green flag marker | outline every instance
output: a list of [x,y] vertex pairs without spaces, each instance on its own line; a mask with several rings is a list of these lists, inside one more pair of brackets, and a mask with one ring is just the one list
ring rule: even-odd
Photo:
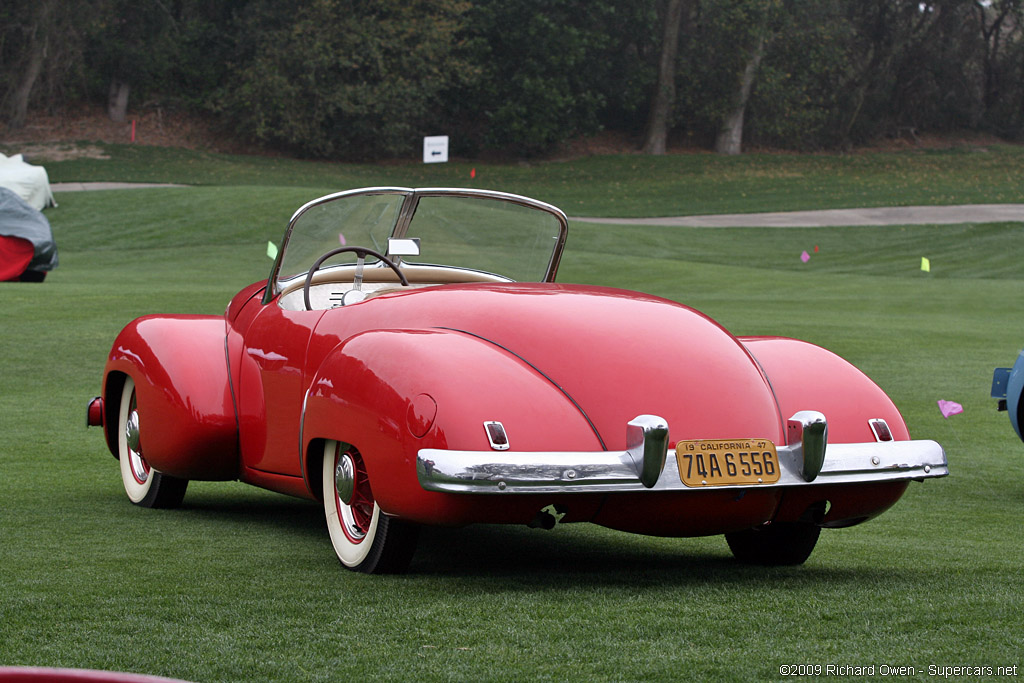
[[927,257],[922,257],[921,262],[921,270],[925,272],[930,272],[930,261]]
[[271,259],[276,259],[278,254],[278,247],[272,242],[268,240],[267,247],[267,256]]

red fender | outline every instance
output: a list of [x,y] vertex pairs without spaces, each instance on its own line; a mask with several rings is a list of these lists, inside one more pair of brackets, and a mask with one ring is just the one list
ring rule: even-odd
[[161,472],[184,479],[227,480],[238,477],[237,423],[229,383],[225,352],[225,322],[221,316],[148,316],[135,320],[125,327],[114,342],[106,364],[104,384],[105,434],[111,452],[117,457],[118,410],[125,376],[130,376],[135,383],[140,420],[140,433],[146,458],[150,465]]
[[[814,410],[824,414],[828,424],[828,443],[874,442],[875,438],[868,421],[877,418],[885,419],[895,440],[909,440],[910,436],[903,417],[885,392],[861,371],[840,356],[810,343],[793,339],[776,337],[752,338],[740,339],[761,365],[770,382],[784,421],[799,410]],[[840,527],[860,523],[880,514],[893,505],[907,488],[908,482],[900,481],[871,485],[819,487],[787,489],[776,517],[778,521],[792,521],[800,518],[810,509],[827,501],[829,510],[819,521],[823,526]]]
[[860,370],[836,354],[810,343],[794,339],[775,337],[746,337],[740,339],[764,370],[777,400],[783,421],[800,410],[814,410],[824,414],[828,422],[828,441],[836,443],[868,442],[876,440],[868,422],[872,418],[884,418],[891,429],[894,440],[906,440],[910,438],[904,419],[888,396]]
[[[532,496],[508,497],[503,505],[493,499],[423,491],[416,476],[416,456],[421,447],[485,451],[491,449],[483,422],[495,420],[503,422],[512,450],[600,450],[600,443],[583,416],[558,388],[518,357],[493,344],[464,333],[440,330],[409,329],[366,332],[346,340],[328,354],[312,381],[306,399],[302,437],[307,483],[311,492],[319,493],[320,455],[315,445],[329,438],[353,445],[362,453],[376,501],[385,512],[411,520],[444,524],[479,522],[528,522],[540,507]],[[587,518],[596,510],[600,496],[589,502],[575,498],[576,517]]]

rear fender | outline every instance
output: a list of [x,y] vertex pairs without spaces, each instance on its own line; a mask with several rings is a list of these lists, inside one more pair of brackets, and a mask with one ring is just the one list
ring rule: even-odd
[[[600,450],[600,443],[584,417],[558,388],[518,357],[488,342],[460,332],[431,329],[410,329],[366,332],[341,343],[326,356],[311,383],[305,401],[302,430],[305,476],[311,493],[320,496],[320,467],[323,439],[333,439],[355,446],[363,456],[376,501],[386,513],[413,520],[457,524],[485,519],[496,521],[530,521],[526,519],[503,519],[499,500],[424,491],[416,475],[416,455],[421,448],[487,450],[491,448],[484,422],[502,422],[513,450]],[[525,515],[511,509],[523,505],[508,498],[510,516]]]
[[813,344],[793,339],[773,337],[740,339],[761,366],[770,383],[784,420],[803,409],[824,413],[828,423],[828,441],[836,443],[854,443],[876,441],[868,420],[878,418],[885,419],[895,440],[909,440],[909,434],[902,416],[884,391],[856,367],[836,354]]
[[[909,440],[910,436],[903,417],[884,391],[862,372],[843,358],[816,345],[793,339],[772,337],[740,339],[759,363],[769,380],[784,420],[803,409],[824,413],[828,426],[827,443],[849,443],[874,442],[876,438],[869,421],[881,418],[887,423],[894,441]],[[850,526],[876,516],[894,504],[906,489],[906,481],[869,486],[802,487],[785,492],[775,519],[779,521],[809,520],[830,527]]]
[[104,379],[104,430],[109,450],[117,457],[118,419],[122,391],[126,376],[134,380],[140,419],[140,434],[147,462],[160,472],[187,479],[224,480],[237,478],[238,469],[237,426],[229,385],[225,353],[225,322],[220,316],[148,316],[137,319],[124,328],[114,342],[106,364]]

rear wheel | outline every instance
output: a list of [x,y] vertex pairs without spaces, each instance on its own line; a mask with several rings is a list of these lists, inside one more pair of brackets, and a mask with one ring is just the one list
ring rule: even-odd
[[414,553],[419,530],[415,525],[384,515],[375,501],[363,459],[358,450],[335,441],[327,441],[324,452],[322,475],[325,516],[333,547],[339,559],[347,568],[367,573],[399,573],[406,570]]
[[805,522],[783,522],[749,530],[726,534],[726,539],[735,559],[745,563],[772,566],[797,565],[803,564],[807,560],[814,548],[821,530],[817,525]]
[[118,437],[120,468],[123,484],[128,497],[134,504],[151,508],[173,508],[181,505],[189,480],[175,478],[161,473],[151,468],[144,455],[140,431],[140,414],[138,408],[134,380],[127,376],[122,392],[119,412]]

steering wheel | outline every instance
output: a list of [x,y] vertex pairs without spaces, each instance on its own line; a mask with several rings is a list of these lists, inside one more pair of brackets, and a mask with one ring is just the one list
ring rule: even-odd
[[354,291],[361,291],[362,275],[366,255],[374,256],[394,271],[402,286],[408,287],[409,283],[406,277],[395,263],[386,256],[370,248],[354,247],[340,247],[327,252],[317,259],[307,274],[303,287],[304,304],[307,310],[313,310],[310,301],[310,289],[313,277],[324,261],[338,254],[345,253],[355,253],[358,257],[355,276],[353,281]]

